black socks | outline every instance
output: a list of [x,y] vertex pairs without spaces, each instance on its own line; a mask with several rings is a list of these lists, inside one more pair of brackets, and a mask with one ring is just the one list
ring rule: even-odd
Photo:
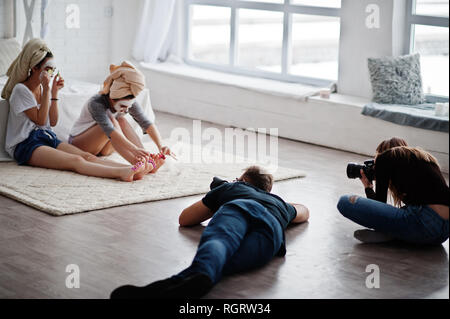
[[200,298],[210,291],[213,286],[211,279],[207,275],[200,273],[195,273],[184,278],[174,276],[166,279],[154,282],[144,287],[138,287],[130,285],[122,286],[114,290],[111,294],[110,298],[113,299],[185,299],[189,298],[191,299]]

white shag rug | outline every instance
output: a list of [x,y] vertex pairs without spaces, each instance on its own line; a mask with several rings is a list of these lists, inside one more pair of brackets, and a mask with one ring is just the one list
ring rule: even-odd
[[[142,180],[129,183],[111,179],[84,176],[71,172],[25,166],[19,166],[14,162],[0,163],[0,194],[6,196],[47,213],[56,216],[79,213],[112,207],[188,196],[207,193],[213,177],[217,176],[231,181],[242,174],[242,170],[250,165],[259,164],[267,168],[274,176],[275,181],[304,177],[304,173],[298,170],[262,164],[235,156],[232,163],[217,163],[218,153],[205,160],[205,152],[203,152],[203,163],[191,160],[195,157],[195,152],[191,146],[171,147],[176,150],[177,154],[189,154],[190,159],[183,155],[178,161],[168,158],[165,165],[155,174],[145,176]],[[117,154],[113,154],[109,159],[121,161]]]

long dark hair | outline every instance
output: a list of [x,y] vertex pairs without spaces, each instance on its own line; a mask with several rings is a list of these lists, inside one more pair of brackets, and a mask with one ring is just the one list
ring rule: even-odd
[[[401,159],[406,159],[408,162],[414,159],[432,164],[439,168],[439,164],[437,160],[433,155],[426,151],[418,147],[398,146],[387,150],[384,152],[377,155],[375,159],[382,154],[389,152],[392,154],[392,160]],[[394,184],[390,179],[389,186],[390,194],[393,200],[395,206],[400,207],[403,199],[403,195]]]
[[392,137],[392,138],[385,140],[380,143],[376,149],[376,153],[378,154],[382,153],[387,150],[391,149],[395,147],[402,146],[408,146],[407,142],[403,139],[398,137]]
[[[403,139],[398,137],[394,137],[390,138],[383,141],[377,146],[376,151],[376,157],[384,152],[389,150],[395,147],[408,146],[407,142]],[[398,201],[399,197],[397,191],[394,192],[395,187],[393,187],[390,182],[389,189],[389,196],[395,204],[396,206],[400,206],[402,200]]]

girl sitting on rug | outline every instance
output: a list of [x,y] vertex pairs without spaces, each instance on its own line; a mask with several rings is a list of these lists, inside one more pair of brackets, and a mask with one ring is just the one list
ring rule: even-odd
[[[10,109],[8,118],[5,150],[20,165],[28,165],[46,168],[73,171],[84,175],[109,178],[114,178],[129,182],[143,177],[146,170],[154,165],[143,160],[134,166],[121,164],[111,161],[103,160],[74,146],[60,141],[51,128],[58,123],[58,91],[64,87],[64,80],[58,75],[54,76],[55,66],[52,53],[43,41],[39,39],[32,39],[24,47],[20,54],[13,62],[7,72],[8,80],[2,92],[2,97],[9,101]],[[50,84],[53,76],[53,85]]]
[[[164,159],[166,155],[173,155],[169,148],[162,145],[160,134],[155,124],[150,121],[140,105],[136,101],[136,96],[145,88],[145,79],[143,74],[130,63],[125,61],[120,66],[110,65],[110,74],[104,82],[103,90],[89,100],[85,105],[78,119],[73,126],[70,134],[69,143],[81,149],[94,155],[109,155],[115,150],[125,159],[133,165],[137,158],[151,158],[151,154],[145,150],[140,138],[133,129],[124,115],[128,112],[142,129],[144,133],[148,134],[159,149],[159,156]],[[157,167],[149,172],[156,173]]]

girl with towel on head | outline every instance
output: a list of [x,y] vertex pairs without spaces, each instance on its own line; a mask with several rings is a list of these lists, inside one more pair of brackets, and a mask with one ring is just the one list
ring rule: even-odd
[[[69,142],[81,149],[94,155],[106,156],[116,151],[126,160],[132,164],[142,161],[149,162],[153,165],[146,173],[155,173],[163,163],[166,155],[173,155],[169,148],[162,145],[160,134],[155,124],[151,122],[141,107],[136,101],[136,97],[145,87],[145,76],[129,62],[124,61],[120,66],[110,65],[110,75],[106,78],[102,91],[88,100],[81,112],[70,133]],[[152,154],[145,150],[140,138],[133,129],[125,117],[128,112],[142,129],[144,134],[149,135],[158,148],[160,154]]]
[[51,128],[58,123],[58,91],[64,87],[64,81],[59,74],[54,75],[56,68],[52,53],[43,41],[39,39],[32,39],[24,47],[20,54],[12,63],[7,72],[8,80],[2,92],[2,97],[9,101],[10,109],[8,119],[5,150],[20,165],[28,165],[46,168],[73,171],[84,175],[108,178],[115,178],[128,182],[142,178],[145,170],[149,168],[150,163],[142,163],[134,166],[103,160],[72,145],[60,141]]

